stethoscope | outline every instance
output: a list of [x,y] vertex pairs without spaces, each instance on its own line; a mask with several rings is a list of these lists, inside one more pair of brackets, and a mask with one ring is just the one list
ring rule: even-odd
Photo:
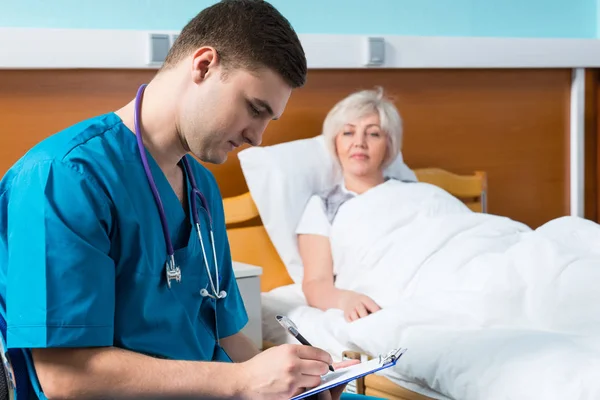
[[[182,158],[184,168],[192,189],[191,197],[192,217],[201,246],[204,264],[207,272],[212,294],[205,288],[200,290],[201,297],[209,297],[216,300],[225,298],[227,294],[224,290],[220,290],[219,270],[216,253],[212,225],[212,219],[206,199],[198,189],[189,162],[186,157]],[[143,83],[138,90],[135,101],[134,120],[135,130],[139,151],[147,178],[157,206],[161,222],[164,237],[167,249],[168,258],[165,264],[165,273],[168,287],[171,288],[171,281],[181,282],[182,276],[180,267],[176,265],[174,254],[174,250],[169,233],[167,220],[163,205],[157,188],[150,169],[142,139],[140,120],[142,96],[147,85]],[[201,200],[202,206],[206,211],[208,216],[209,226],[210,241],[212,248],[216,282],[214,281],[211,273],[201,233],[200,220],[196,203],[198,198]]]

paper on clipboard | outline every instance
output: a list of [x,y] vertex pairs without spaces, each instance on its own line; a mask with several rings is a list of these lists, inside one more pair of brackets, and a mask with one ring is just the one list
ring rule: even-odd
[[374,358],[372,360],[341,369],[334,372],[330,372],[323,376],[321,385],[300,394],[289,400],[299,400],[351,381],[378,371],[384,369],[388,368],[396,364],[397,360],[406,352],[406,349],[394,350],[387,355]]

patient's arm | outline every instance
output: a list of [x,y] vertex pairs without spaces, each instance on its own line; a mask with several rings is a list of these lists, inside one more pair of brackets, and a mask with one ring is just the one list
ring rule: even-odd
[[329,239],[325,236],[308,234],[300,234],[298,237],[299,252],[304,266],[304,272],[302,285],[303,291],[309,305],[324,310],[332,308],[339,308],[339,297],[337,290],[334,286],[333,267],[333,263]]
[[346,320],[351,321],[364,317],[371,313],[378,311],[380,307],[369,297],[355,292],[335,288],[333,276],[333,262],[329,240],[326,236],[307,234],[299,234],[298,239],[299,251],[304,267],[304,274],[302,286],[308,305],[323,310],[334,308],[343,310]]

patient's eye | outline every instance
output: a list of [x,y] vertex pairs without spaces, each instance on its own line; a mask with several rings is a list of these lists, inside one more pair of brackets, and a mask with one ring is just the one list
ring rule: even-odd
[[346,131],[342,133],[344,134],[342,135],[346,136],[350,136],[354,133],[350,131]]
[[380,137],[380,132],[374,131],[376,132],[370,132],[369,134],[374,137]]

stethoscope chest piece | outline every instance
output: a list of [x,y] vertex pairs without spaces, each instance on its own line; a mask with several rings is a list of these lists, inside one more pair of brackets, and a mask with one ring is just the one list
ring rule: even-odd
[[174,256],[170,256],[169,261],[167,261],[165,268],[165,274],[167,282],[168,287],[171,288],[171,281],[174,280],[179,283],[181,282],[182,277],[180,268],[175,265],[175,263]]

